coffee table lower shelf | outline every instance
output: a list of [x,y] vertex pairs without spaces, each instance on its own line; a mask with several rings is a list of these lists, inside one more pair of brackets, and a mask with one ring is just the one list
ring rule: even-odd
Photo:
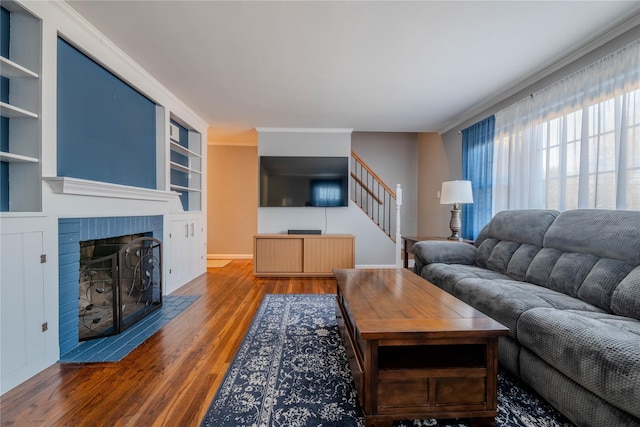
[[367,426],[390,426],[394,420],[405,420],[429,418],[449,419],[454,418],[470,418],[473,425],[494,425],[497,412],[497,337],[475,337],[426,339],[422,337],[402,339],[361,339],[352,320],[345,301],[339,293],[336,314],[340,334],[348,355],[349,363]]

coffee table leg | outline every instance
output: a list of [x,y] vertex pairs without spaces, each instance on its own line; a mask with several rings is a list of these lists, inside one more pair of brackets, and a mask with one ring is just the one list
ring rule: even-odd
[[384,419],[374,418],[365,417],[365,423],[366,427],[391,427],[393,424],[393,420],[388,420]]
[[495,417],[488,417],[484,418],[472,418],[470,421],[471,427],[495,427]]

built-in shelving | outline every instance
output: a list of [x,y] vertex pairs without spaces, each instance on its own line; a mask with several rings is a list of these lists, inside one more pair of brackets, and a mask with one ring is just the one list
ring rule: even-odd
[[174,162],[170,162],[171,168],[185,173],[195,173],[200,174],[201,172],[200,171]]
[[39,78],[39,74],[28,69],[19,64],[14,62],[7,58],[0,56],[0,75],[9,79],[14,78],[29,78],[29,77],[37,79]]
[[0,152],[0,161],[10,163],[39,163],[39,159],[34,157],[26,156],[10,153],[4,152]]
[[0,57],[0,74],[3,80],[4,93],[0,102],[0,114],[2,118],[2,126],[8,128],[8,132],[3,132],[0,147],[0,162],[3,168],[0,183],[1,210],[13,212],[41,212],[41,123],[40,119],[41,101],[40,76],[41,64],[41,20],[30,13],[19,4],[12,1],[2,1],[3,17],[9,16],[9,24],[0,29],[3,48]]
[[170,150],[170,156],[169,167],[171,172],[170,185],[170,189],[179,193],[182,204],[185,211],[198,211],[202,209],[202,157],[201,152],[202,148],[201,135],[182,123],[176,118],[172,116],[170,126],[170,142],[169,146]]
[[37,119],[39,114],[24,109],[13,105],[2,102],[0,102],[0,115],[5,117],[12,118],[32,118]]
[[170,143],[171,145],[171,150],[185,156],[191,156],[200,157],[200,154],[190,150],[187,148],[172,140]]

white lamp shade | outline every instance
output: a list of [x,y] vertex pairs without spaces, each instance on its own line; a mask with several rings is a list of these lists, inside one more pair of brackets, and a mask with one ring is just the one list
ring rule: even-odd
[[442,183],[440,203],[443,204],[452,204],[473,203],[473,199],[471,181],[455,180],[457,181],[448,181]]

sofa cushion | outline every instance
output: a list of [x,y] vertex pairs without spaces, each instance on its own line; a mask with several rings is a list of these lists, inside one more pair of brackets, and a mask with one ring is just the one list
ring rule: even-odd
[[583,209],[562,212],[548,229],[542,246],[557,249],[563,252],[581,253],[590,254],[600,258],[609,258],[624,261],[634,266],[640,265],[640,212],[634,211]]
[[[482,230],[476,241],[478,252],[476,259],[476,265],[504,273],[507,272],[509,262],[522,243],[537,248],[541,248],[543,243],[545,233],[559,213],[552,210],[515,210],[498,212],[489,223]],[[530,263],[531,259],[526,259],[522,256],[530,252],[521,252],[518,261],[521,265]]]
[[613,313],[640,320],[640,266],[629,273],[620,283],[616,288],[612,296],[611,306]]
[[521,244],[512,256],[507,267],[507,274],[514,280],[524,281],[527,270],[534,257],[541,249],[541,247],[528,244]]
[[491,252],[487,260],[487,268],[491,270],[506,274],[509,263],[512,257],[521,245],[521,242],[504,241],[504,240],[497,243]]
[[464,264],[473,265],[475,261],[477,249],[475,246],[463,242],[449,241],[418,241],[413,246],[414,256],[419,258],[425,264],[435,263]]
[[[598,261],[587,276],[581,286],[578,292],[578,297],[585,301],[589,302],[611,312],[611,303],[614,291],[620,283],[634,268],[626,262],[613,259],[607,259],[605,258]],[[640,293],[635,297],[640,300]]]
[[[525,281],[549,288],[581,299],[613,313],[612,300],[616,288],[629,272],[640,263],[640,212],[601,210],[569,210],[560,214],[548,229],[543,240],[543,248],[535,254],[524,277]],[[620,306],[628,307],[634,300],[629,295]]]
[[516,330],[519,342],[555,368],[596,395],[639,418],[640,416],[640,350],[640,323],[632,319],[600,312],[573,310],[538,307],[522,313]]
[[509,277],[500,273],[474,266],[455,264],[450,265],[448,264],[437,263],[435,264],[429,264],[423,267],[420,274],[423,278],[438,286],[449,293],[454,294],[456,284],[462,279],[471,278],[496,279],[509,279]]
[[[554,290],[565,293],[574,297],[578,297],[578,291],[586,278],[599,260],[598,257],[589,254],[567,253],[563,253],[558,259],[553,268],[548,278],[547,287]],[[593,300],[585,300],[596,305]]]
[[509,329],[510,336],[517,339],[517,324],[520,317],[526,311],[539,307],[604,312],[599,308],[577,299],[556,291],[528,283],[511,280],[498,279],[462,278],[455,286],[453,295],[501,323]]
[[525,275],[525,281],[541,286],[547,286],[551,273],[557,262],[564,253],[556,249],[546,248],[542,248],[534,257],[529,266]]
[[559,214],[557,211],[549,210],[513,210],[511,211],[504,211],[497,213],[489,223],[488,237],[494,238],[500,240],[524,243],[536,246],[543,246],[544,235]]

